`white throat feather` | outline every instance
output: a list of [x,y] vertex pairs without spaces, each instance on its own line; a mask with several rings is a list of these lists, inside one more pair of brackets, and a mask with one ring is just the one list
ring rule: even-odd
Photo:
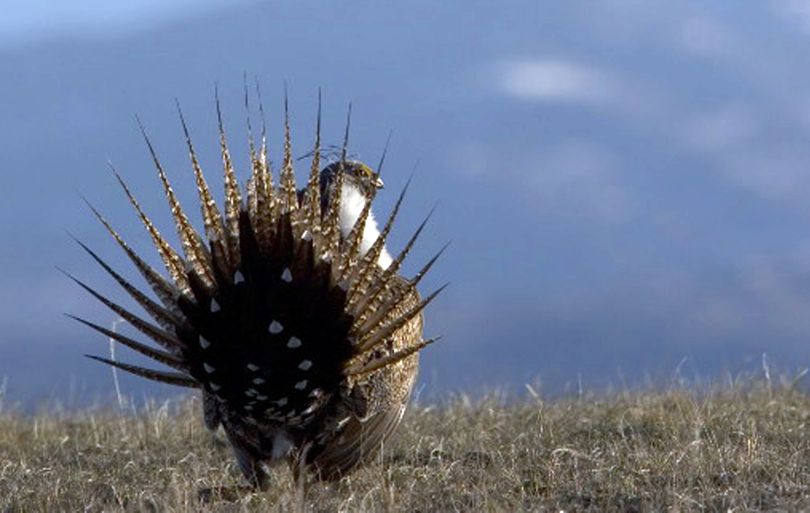
[[[340,221],[341,237],[347,238],[360,215],[366,203],[367,199],[358,188],[352,185],[344,183],[341,192]],[[369,212],[365,225],[360,247],[360,253],[364,255],[371,247],[380,235],[376,220],[374,217],[373,212]],[[392,258],[384,245],[378,260],[378,264],[382,269],[387,269],[392,262]]]

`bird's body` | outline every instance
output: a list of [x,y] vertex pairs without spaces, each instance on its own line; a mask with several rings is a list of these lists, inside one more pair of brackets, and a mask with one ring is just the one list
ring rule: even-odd
[[266,482],[265,465],[287,459],[297,474],[306,469],[323,481],[340,478],[375,454],[400,421],[411,393],[418,366],[418,352],[431,341],[422,339],[422,311],[436,293],[422,300],[415,287],[437,258],[433,258],[411,281],[399,275],[399,267],[422,227],[395,259],[384,245],[402,199],[402,194],[381,232],[371,212],[371,202],[382,181],[368,166],[345,158],[345,148],[340,160],[320,170],[318,133],[308,185],[296,191],[287,124],[279,187],[274,186],[263,139],[258,152],[250,141],[253,172],[244,195],[238,186],[222,130],[221,143],[225,174],[224,216],[212,199],[183,121],[200,198],[205,237],[194,231],[176,199],[158,159],[153,154],[184,249],[181,257],[157,231],[124,184],[125,191],[148,231],[171,277],[167,279],[143,262],[94,208],[96,215],[129,256],[159,298],[160,304],[136,289],[85,247],[155,321],[152,325],[81,284],[164,350],[159,350],[86,321],[82,322],[179,372],[164,372],[96,358],[149,379],[202,389],[205,423],[212,430],[222,425],[243,472],[253,486],[262,487]]

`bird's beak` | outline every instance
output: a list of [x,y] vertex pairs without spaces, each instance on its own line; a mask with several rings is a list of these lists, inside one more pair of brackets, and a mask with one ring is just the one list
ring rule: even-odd
[[384,183],[380,177],[378,176],[377,176],[375,181],[375,185],[377,189],[381,189],[384,187]]

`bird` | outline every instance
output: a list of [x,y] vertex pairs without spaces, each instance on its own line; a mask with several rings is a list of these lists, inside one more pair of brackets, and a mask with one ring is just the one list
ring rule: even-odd
[[183,209],[142,123],[137,121],[169,205],[182,250],[175,249],[147,215],[118,170],[111,168],[165,267],[166,275],[148,264],[89,200],[89,209],[143,277],[151,294],[123,277],[85,243],[75,240],[152,320],[127,309],[74,276],[69,277],[153,343],[146,343],[76,315],[71,318],[172,370],[148,368],[94,355],[87,357],[153,381],[200,390],[205,427],[215,432],[221,427],[250,490],[267,490],[273,465],[286,461],[297,480],[307,477],[324,482],[337,481],[372,459],[399,425],[413,390],[421,350],[441,337],[423,338],[423,311],[445,287],[446,283],[423,298],[416,288],[446,248],[446,244],[409,279],[401,273],[402,264],[431,216],[427,215],[400,252],[393,257],[385,246],[411,179],[405,184],[381,229],[370,207],[383,184],[381,176],[385,150],[376,171],[362,161],[347,157],[351,105],[339,158],[322,164],[320,93],[314,141],[306,186],[297,188],[287,100],[285,93],[283,151],[277,181],[269,156],[263,106],[259,100],[262,123],[260,140],[254,140],[249,111],[247,118],[250,175],[245,186],[240,188],[227,140],[218,95],[216,109],[224,182],[224,205],[218,207],[204,174],[179,103],[177,108],[196,186],[204,230],[196,231]]

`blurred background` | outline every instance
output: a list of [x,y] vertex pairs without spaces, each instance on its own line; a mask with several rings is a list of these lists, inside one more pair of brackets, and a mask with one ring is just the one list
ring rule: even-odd
[[[354,105],[351,152],[372,164],[378,160],[390,130],[394,133],[384,175],[387,186],[375,210],[384,217],[415,164],[416,177],[390,249],[397,251],[436,200],[440,207],[406,270],[413,272],[449,238],[454,242],[423,290],[450,279],[452,286],[427,312],[427,334],[445,338],[424,352],[419,397],[499,387],[520,391],[527,382],[546,394],[670,383],[674,379],[713,381],[760,369],[762,362],[794,373],[810,364],[810,6],[804,0],[685,2],[646,0],[484,2],[472,0],[350,3],[296,0],[221,2],[199,1],[4,0],[0,28],[0,220],[0,374],[7,401],[29,409],[48,401],[73,406],[109,399],[113,387],[109,369],[80,355],[107,353],[107,340],[61,315],[65,311],[108,325],[116,318],[56,270],[59,265],[131,307],[124,294],[65,234],[69,230],[140,284],[129,263],[84,206],[79,194],[87,196],[155,264],[158,259],[107,167],[108,159],[118,168],[164,233],[174,232],[156,176],[133,116],[140,115],[187,210],[196,215],[194,186],[173,99],[181,102],[204,167],[213,183],[220,172],[213,97],[218,83],[231,144],[243,180],[248,174],[242,75],[261,82],[274,156],[279,156],[284,82],[289,86],[295,154],[304,156],[312,142],[318,87],[323,90],[325,139],[339,145],[348,102]],[[138,397],[176,393],[129,376],[120,378],[123,392]]]

